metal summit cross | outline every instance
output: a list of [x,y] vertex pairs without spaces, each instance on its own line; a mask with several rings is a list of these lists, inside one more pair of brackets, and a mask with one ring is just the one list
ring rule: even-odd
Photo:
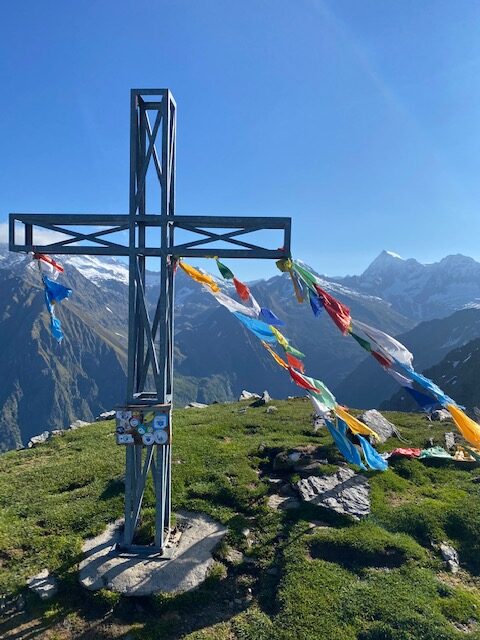
[[[126,449],[125,503],[125,522],[122,547],[133,552],[163,552],[170,531],[171,501],[171,412],[173,391],[174,263],[177,257],[203,258],[208,257],[277,259],[290,256],[290,239],[291,219],[284,217],[175,216],[176,103],[169,89],[132,89],[131,94],[129,214],[9,214],[9,247],[11,251],[50,254],[125,256],[129,258],[129,303],[127,388],[124,418],[133,415],[136,422],[162,418],[156,425],[164,429],[162,444],[136,437],[126,436],[132,442]],[[135,529],[139,518],[147,476],[152,471],[156,502],[155,535],[154,544],[147,547],[133,544]],[[159,282],[160,290],[153,319],[149,315],[145,294],[146,259],[151,257],[160,258]],[[283,232],[281,249],[270,249],[241,239],[244,235],[263,230],[279,230]],[[152,177],[160,196],[160,213],[146,213],[147,187]],[[59,233],[64,239],[46,244],[36,244],[35,239],[38,228]],[[190,233],[190,239],[179,244],[174,243],[174,232],[179,229]],[[156,142],[161,138],[161,152],[157,151]],[[158,208],[158,196],[153,204]]]

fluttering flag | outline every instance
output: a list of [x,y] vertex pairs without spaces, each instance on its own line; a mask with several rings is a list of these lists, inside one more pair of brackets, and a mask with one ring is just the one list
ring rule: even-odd
[[362,332],[367,337],[369,341],[377,346],[377,350],[372,347],[372,350],[377,352],[385,357],[393,359],[395,362],[408,367],[412,367],[413,358],[413,354],[402,344],[394,338],[383,332],[357,320],[353,319],[351,321],[352,331],[357,335]]
[[259,319],[271,325],[276,326],[283,326],[286,324],[282,320],[277,317],[271,310],[265,307],[261,307],[259,317]]
[[465,439],[476,448],[480,448],[480,425],[467,416],[463,411],[453,404],[449,404],[445,406],[450,413],[457,427]]
[[56,262],[51,256],[38,253],[33,253],[33,259],[38,260],[50,266],[54,270],[58,272],[63,273],[64,269],[62,265]]
[[320,380],[315,379],[308,376],[304,376],[304,379],[316,390],[311,392],[318,398],[327,406],[331,409],[336,409],[337,405],[337,402],[334,395],[332,393]]
[[219,292],[220,290],[214,279],[209,275],[201,272],[190,265],[186,263],[179,259],[178,264],[186,274],[194,280],[209,287],[213,292]]
[[231,270],[217,259],[216,258],[216,263],[219,271],[224,279],[232,279],[233,281],[234,275]]
[[305,298],[300,282],[298,278],[291,268],[289,271],[289,273],[292,283],[297,301],[301,304],[304,302]]
[[72,293],[72,290],[57,282],[50,279],[46,276],[43,276],[43,282],[45,287],[45,291],[50,303],[59,302],[67,298],[69,298]]
[[344,409],[337,404],[335,411],[340,418],[346,422],[351,431],[355,434],[360,434],[372,436],[379,440],[378,434],[362,422],[350,414]]
[[294,356],[290,353],[286,352],[286,354],[287,360],[290,366],[298,370],[303,374],[305,370],[303,362],[299,359]]
[[366,461],[369,467],[375,470],[381,471],[385,471],[388,467],[388,463],[374,448],[367,439],[360,435],[357,436],[360,443]]
[[269,344],[262,340],[262,344],[265,348],[270,354],[277,363],[280,366],[285,369],[288,369],[289,365],[275,352]]
[[428,412],[432,411],[435,407],[439,405],[439,402],[435,399],[411,387],[405,386],[406,391],[414,400],[421,408],[423,411]]
[[413,388],[413,382],[411,379],[392,368],[384,368],[387,374],[391,376],[397,383],[406,388]]
[[258,315],[257,309],[253,307],[246,306],[220,291],[216,292],[212,292],[209,286],[204,285],[206,290],[213,295],[216,300],[223,306],[228,309],[231,313],[238,312],[250,317],[257,319]]
[[412,369],[408,367],[404,367],[406,374],[414,381],[434,396],[438,403],[445,407],[448,405],[458,406],[456,402],[444,393],[433,381]]
[[317,388],[307,380],[305,376],[302,375],[295,371],[292,367],[288,367],[288,370],[293,381],[299,386],[307,390],[316,394],[318,393]]
[[328,293],[318,285],[314,286],[326,311],[343,334],[347,333],[350,327],[351,323],[350,309]]
[[276,338],[278,343],[283,347],[286,352],[292,355],[297,358],[302,358],[306,356],[303,353],[291,346],[287,338],[275,327],[271,325],[271,329]]
[[233,281],[234,285],[238,295],[244,301],[248,301],[250,297],[250,291],[248,287],[248,286],[241,282],[236,278],[234,276]]
[[310,289],[308,289],[308,292],[310,305],[315,317],[319,317],[321,314],[324,308],[319,296]]
[[345,435],[329,420],[325,420],[326,426],[339,450],[347,461],[351,464],[357,465],[364,470],[366,469],[361,459],[359,452],[353,443],[349,441]]
[[237,312],[233,312],[233,314],[244,326],[261,340],[271,343],[275,343],[276,339],[272,331],[270,326],[263,322],[251,317],[245,316],[241,313]]

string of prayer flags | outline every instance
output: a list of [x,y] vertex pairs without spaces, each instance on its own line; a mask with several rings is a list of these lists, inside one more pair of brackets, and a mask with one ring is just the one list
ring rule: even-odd
[[206,285],[210,288],[212,292],[219,292],[220,290],[218,286],[212,276],[203,273],[186,263],[182,259],[177,263],[187,275],[194,280],[202,284]]
[[234,285],[238,295],[244,301],[248,301],[250,297],[250,290],[247,285],[246,285],[238,280],[238,279],[234,277],[233,280]]
[[233,312],[233,314],[244,326],[261,340],[267,342],[271,343],[275,343],[276,339],[274,335],[270,326],[263,322],[251,317],[245,316],[241,313],[237,312]]
[[345,334],[347,333],[350,327],[351,323],[350,309],[348,307],[332,296],[318,285],[314,286],[327,312],[339,329]]
[[216,263],[219,271],[224,279],[231,280],[229,279],[233,280],[234,276],[234,275],[231,270],[217,259],[216,258]]
[[289,365],[275,352],[269,344],[262,340],[262,344],[265,348],[270,354],[273,358],[282,368],[287,369],[288,369]]
[[436,399],[438,403],[445,407],[448,405],[458,406],[456,402],[442,391],[433,381],[412,369],[413,368],[403,367],[407,375],[431,394]]

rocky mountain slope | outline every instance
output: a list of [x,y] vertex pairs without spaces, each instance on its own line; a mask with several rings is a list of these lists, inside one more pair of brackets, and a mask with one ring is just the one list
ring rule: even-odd
[[444,317],[459,309],[480,304],[480,264],[473,259],[459,254],[447,256],[437,263],[423,264],[414,259],[404,259],[390,251],[383,251],[368,267],[361,275],[337,278],[337,281],[363,293],[378,296],[389,302],[401,314],[419,321]]

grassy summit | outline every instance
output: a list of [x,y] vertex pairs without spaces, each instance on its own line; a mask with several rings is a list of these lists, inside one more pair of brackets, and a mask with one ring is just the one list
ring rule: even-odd
[[[28,594],[26,611],[0,625],[1,638],[39,637],[52,639],[89,638],[177,638],[223,640],[356,640],[453,640],[457,638],[480,638],[480,500],[479,467],[464,468],[449,462],[440,466],[416,461],[396,461],[386,473],[368,473],[372,489],[372,514],[359,524],[312,506],[281,513],[267,507],[268,477],[274,455],[283,449],[314,444],[329,462],[320,472],[330,473],[341,459],[326,431],[312,435],[310,403],[302,400],[274,401],[279,411],[268,415],[263,408],[241,411],[248,404],[215,405],[203,410],[178,410],[174,415],[173,507],[204,511],[229,526],[229,532],[207,584],[189,594],[129,600],[107,592],[88,593],[77,584],[76,567],[83,538],[99,533],[107,523],[123,515],[123,448],[114,445],[113,423],[97,423],[54,439],[39,448],[0,455],[0,593],[10,594],[23,590],[26,578],[46,566],[62,580],[59,596],[45,604]],[[451,424],[429,423],[417,414],[387,414],[413,446],[424,446],[431,436],[439,445]],[[430,543],[450,540],[459,552],[463,570],[452,576]],[[148,537],[154,497],[150,486],[144,503],[147,507],[140,535]],[[229,559],[230,546],[244,553],[244,561],[234,566]],[[394,437],[382,447],[386,450],[402,445]]]

